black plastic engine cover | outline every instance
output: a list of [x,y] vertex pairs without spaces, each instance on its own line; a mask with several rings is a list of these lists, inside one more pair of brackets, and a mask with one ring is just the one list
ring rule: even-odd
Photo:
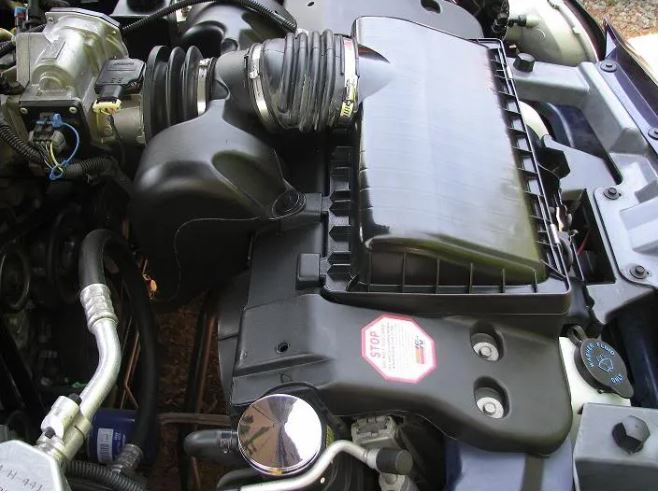
[[[225,388],[231,388],[231,404],[237,411],[264,394],[285,390],[287,385],[303,384],[315,388],[330,411],[343,416],[390,413],[409,413],[421,415],[448,435],[488,450],[548,453],[558,448],[570,430],[571,416],[570,397],[563,370],[557,339],[547,333],[555,331],[555,322],[545,316],[493,318],[458,317],[438,318],[408,314],[401,316],[414,320],[434,343],[435,368],[414,383],[386,379],[364,356],[364,329],[384,314],[395,317],[400,315],[332,302],[323,297],[316,288],[299,289],[293,273],[301,253],[322,252],[324,226],[319,222],[314,226],[297,229],[288,233],[259,235],[254,244],[249,293],[238,329],[235,313],[223,307],[219,343],[221,370]],[[507,412],[501,420],[486,416],[476,407],[476,388],[496,388],[503,394]],[[485,361],[472,350],[471,334],[482,331],[495,335],[502,349],[499,361]],[[229,292],[240,291],[232,286]]]
[[[231,405],[238,410],[264,394],[303,384],[316,389],[330,411],[341,416],[407,413],[420,415],[448,435],[487,450],[551,453],[563,443],[571,426],[572,410],[557,339],[569,307],[571,291],[562,261],[550,238],[546,241],[551,275],[528,284],[437,285],[412,285],[424,269],[386,287],[372,283],[360,290],[353,285],[369,252],[365,241],[392,231],[409,235],[401,244],[399,233],[388,246],[408,259],[428,244],[417,232],[441,235],[445,225],[422,212],[446,196],[458,198],[460,191],[476,201],[479,189],[487,199],[469,206],[472,218],[459,226],[469,238],[469,227],[497,227],[486,214],[510,204],[488,206],[498,192],[521,210],[506,210],[532,240],[528,227],[532,220],[523,198],[523,184],[539,198],[533,205],[546,208],[538,174],[533,171],[534,157],[519,115],[515,116],[518,127],[507,127],[503,115],[517,104],[512,86],[502,90],[493,79],[504,76],[504,60],[488,58],[486,48],[407,21],[375,17],[358,19],[354,34],[361,48],[361,90],[366,93],[359,126],[350,145],[342,139],[329,162],[329,196],[325,201],[327,222],[276,234],[262,233],[254,240],[249,291],[238,332],[220,324],[222,374],[231,387]],[[365,84],[376,71],[372,64],[393,64],[413,59],[415,72],[384,88]],[[496,361],[485,360],[473,351],[473,335],[488,334],[497,341],[501,357]],[[503,417],[488,417],[477,405],[482,396],[498,395],[504,408]],[[471,156],[478,161],[460,180],[451,180],[446,160],[458,162]],[[481,131],[460,141],[471,147],[462,153],[449,137],[474,130],[463,126],[465,121],[478,123]],[[461,107],[473,113],[455,118],[422,105]],[[537,209],[542,223],[536,234],[547,236],[546,209]],[[491,92],[476,99],[481,105],[469,105],[470,89]],[[436,71],[452,71],[451,76],[435,78],[442,84],[432,85]],[[516,173],[530,175],[532,183],[519,183]],[[440,133],[452,122],[458,126],[447,136]],[[452,67],[437,62],[456,54]],[[492,193],[477,179],[488,175]],[[491,142],[485,133],[490,124],[497,142]],[[487,145],[501,153],[487,159]],[[407,176],[426,171],[427,181]],[[388,329],[400,319],[407,328]],[[468,76],[481,78],[478,83],[459,79]],[[452,98],[448,103],[440,100],[443,93]],[[451,215],[460,211],[449,203]],[[388,82],[385,68],[381,81]],[[504,179],[494,176],[499,169]]]

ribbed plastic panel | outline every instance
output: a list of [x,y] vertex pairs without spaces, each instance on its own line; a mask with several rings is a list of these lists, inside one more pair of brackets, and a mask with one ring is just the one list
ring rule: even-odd
[[[563,313],[568,307],[569,282],[559,248],[555,241],[551,216],[536,158],[523,120],[513,82],[508,73],[503,48],[499,40],[467,41],[409,23],[409,33],[397,33],[407,40],[403,45],[379,32],[379,23],[364,18],[357,23],[358,43],[380,53],[396,70],[388,85],[363,101],[358,150],[352,146],[336,147],[331,164],[331,202],[328,225],[325,294],[344,302],[417,311],[479,311],[503,313]],[[419,45],[432,44],[432,49],[414,50],[414,41]]]

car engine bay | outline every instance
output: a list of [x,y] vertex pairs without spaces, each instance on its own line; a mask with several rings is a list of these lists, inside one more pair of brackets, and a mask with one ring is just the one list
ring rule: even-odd
[[[101,0],[90,2],[36,1],[0,9],[0,432],[0,490],[146,490],[158,453],[177,446],[182,488],[187,488],[190,465],[202,461],[221,465],[225,473],[211,479],[217,490],[524,490],[656,489],[658,478],[658,91],[656,76],[611,24],[600,28],[577,0]],[[169,418],[180,425],[178,444],[161,442],[158,404],[161,355],[157,320],[203,297],[186,391],[186,412]],[[193,405],[206,369],[218,376],[227,414],[203,414]],[[212,335],[217,342],[214,360],[199,347]]]

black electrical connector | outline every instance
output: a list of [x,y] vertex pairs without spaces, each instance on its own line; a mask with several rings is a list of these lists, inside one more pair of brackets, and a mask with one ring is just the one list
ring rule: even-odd
[[140,87],[143,79],[145,65],[143,61],[135,59],[112,59],[105,62],[97,79],[95,86],[95,92],[99,95],[98,101],[115,101],[121,98],[125,94],[137,91]]

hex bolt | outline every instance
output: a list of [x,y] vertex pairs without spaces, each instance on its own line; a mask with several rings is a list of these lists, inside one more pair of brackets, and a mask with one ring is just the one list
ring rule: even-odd
[[78,110],[75,106],[72,106],[68,108],[69,113],[72,114],[77,114]]
[[500,353],[497,342],[493,336],[483,333],[476,333],[471,338],[472,348],[475,353],[481,358],[488,361],[498,361],[500,358]]
[[24,107],[20,107],[19,112],[24,115],[28,114],[28,109]]
[[603,191],[605,197],[611,200],[615,200],[619,198],[621,194],[615,187],[609,187]]
[[639,265],[634,265],[630,270],[631,275],[637,279],[644,279],[648,276],[648,272],[644,266],[637,264]]
[[651,128],[648,132],[648,134],[651,139],[658,140],[658,127],[653,127],[655,128]]
[[603,71],[611,73],[616,71],[618,66],[616,65],[618,64],[613,61],[606,60],[606,61],[601,62],[600,66]]
[[612,432],[612,436],[616,444],[628,453],[633,454],[640,451],[651,434],[647,423],[638,417],[630,415],[625,418],[614,426]]
[[496,419],[502,418],[504,416],[505,412],[503,405],[499,400],[491,396],[486,396],[478,399],[476,403],[478,408],[485,416]]
[[495,414],[497,409],[496,405],[492,402],[487,402],[483,405],[483,409],[484,414],[491,416]]
[[479,349],[479,355],[486,359],[490,357],[491,356],[493,352],[492,348],[488,345],[482,345]]
[[43,432],[45,437],[49,439],[51,439],[55,436],[55,432],[53,428],[51,427],[47,427]]

